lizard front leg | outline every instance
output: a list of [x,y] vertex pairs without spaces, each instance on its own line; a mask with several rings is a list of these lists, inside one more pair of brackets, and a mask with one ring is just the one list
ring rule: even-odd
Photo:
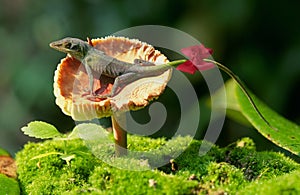
[[94,92],[94,88],[93,90],[94,84],[94,80],[92,72],[92,70],[88,65],[84,65],[88,76],[89,82],[89,87],[90,95],[91,95],[95,96],[96,94]]

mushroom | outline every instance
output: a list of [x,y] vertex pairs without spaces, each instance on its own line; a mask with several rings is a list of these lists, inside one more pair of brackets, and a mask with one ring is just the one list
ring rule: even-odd
[[[100,98],[96,96],[91,96],[88,89],[89,85],[88,77],[84,67],[79,61],[71,57],[67,56],[61,60],[57,67],[54,78],[54,94],[56,98],[56,104],[60,107],[64,114],[71,116],[74,120],[81,121],[111,116],[112,120],[112,127],[116,144],[126,149],[127,145],[126,131],[118,123],[116,119],[116,114],[132,110],[137,110],[143,108],[148,105],[151,100],[158,98],[164,90],[171,75],[171,69],[158,76],[152,77],[146,77],[131,83],[126,86],[115,96],[106,98]],[[134,59],[139,59],[151,62],[157,65],[169,62],[165,56],[148,44],[135,39],[130,39],[122,37],[118,37],[108,36],[110,37],[89,40],[89,44],[110,56],[122,61],[133,63]],[[94,78],[94,88],[97,95],[103,95],[109,93],[115,80],[102,74],[99,78]],[[116,145],[116,155],[119,156],[126,154],[126,150],[121,150]]]

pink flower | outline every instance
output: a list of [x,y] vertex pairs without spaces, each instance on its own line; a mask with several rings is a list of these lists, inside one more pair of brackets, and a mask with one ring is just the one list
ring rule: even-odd
[[196,45],[181,49],[181,52],[189,58],[185,63],[179,65],[176,69],[190,74],[194,74],[197,70],[202,71],[210,69],[216,66],[214,64],[209,62],[206,62],[202,59],[208,58],[213,52],[213,50],[209,48],[205,48],[202,44],[200,45]]

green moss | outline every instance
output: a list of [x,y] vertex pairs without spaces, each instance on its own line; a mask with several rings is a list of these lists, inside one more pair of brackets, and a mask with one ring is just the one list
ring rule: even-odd
[[245,188],[238,191],[238,194],[258,194],[256,195],[263,194],[285,194],[296,195],[300,194],[300,170],[296,170],[288,174],[285,174],[281,176],[268,180],[259,180],[249,185]]
[[[171,194],[181,194],[188,193],[193,187],[197,185],[197,182],[189,182],[186,178],[178,176],[171,175],[167,175],[157,170],[155,171],[149,171],[143,172],[137,171],[133,171],[114,169],[103,169],[103,167],[97,167],[93,173],[90,178],[90,182],[95,186],[102,192],[106,194],[117,194],[121,193],[130,194],[152,194],[156,193]],[[151,186],[151,179],[154,182]]]
[[269,179],[285,173],[288,173],[296,169],[299,165],[294,162],[294,161],[290,159],[285,157],[282,153],[270,152],[256,152],[254,142],[248,138],[245,138],[240,141],[226,147],[222,149],[222,154],[218,161],[221,162],[225,162],[229,163],[242,170],[243,170],[246,179],[250,181],[258,179],[265,179],[263,178]]
[[[136,136],[128,136],[129,150],[142,151],[153,151],[156,157],[151,160],[143,162],[143,166],[148,166],[150,170],[144,171],[133,171],[115,168],[94,157],[80,140],[62,141],[47,141],[40,143],[28,143],[16,156],[20,183],[23,194],[99,194],[194,194],[199,193],[203,194],[212,193],[235,193],[243,190],[243,192],[254,192],[255,185],[268,186],[267,182],[283,177],[287,179],[294,174],[295,180],[294,186],[297,182],[295,173],[299,172],[300,168],[299,164],[279,153],[271,152],[257,152],[254,144],[252,140],[245,138],[224,148],[220,148],[209,143],[193,140],[189,137],[180,137],[168,141],[164,139],[154,139]],[[170,163],[157,169],[151,170],[150,167],[155,165],[155,161],[168,155],[172,156],[180,155],[175,159],[171,159]],[[135,155],[119,158],[114,158],[114,162],[137,166],[141,161],[133,158]],[[63,160],[59,154],[45,156],[45,157],[32,160],[33,157],[51,152],[64,153],[67,155],[75,154],[75,158],[73,158],[68,162]],[[199,151],[201,144],[212,146],[211,150],[205,155],[199,156]],[[185,151],[184,148],[188,143],[189,146]],[[157,149],[163,146],[162,150]]]

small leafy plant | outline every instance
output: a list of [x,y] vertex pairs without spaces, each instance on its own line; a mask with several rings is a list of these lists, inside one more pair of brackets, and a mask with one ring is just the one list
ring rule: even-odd
[[67,145],[67,141],[70,140],[75,139],[79,139],[80,137],[80,133],[85,132],[83,131],[89,130],[89,128],[100,131],[106,131],[100,127],[102,126],[100,126],[93,124],[81,124],[76,126],[71,133],[67,135],[65,134],[60,133],[54,126],[48,123],[41,121],[32,121],[34,122],[30,122],[27,126],[22,127],[21,130],[24,134],[34,138],[43,139],[48,139],[59,140],[63,142],[64,142],[64,149],[62,152],[56,151],[52,151],[38,155],[33,157],[32,160],[37,159],[43,158],[47,156],[53,155],[57,155],[69,165],[71,160],[75,158],[78,155],[83,156],[90,155],[90,153],[85,150],[69,150]]

